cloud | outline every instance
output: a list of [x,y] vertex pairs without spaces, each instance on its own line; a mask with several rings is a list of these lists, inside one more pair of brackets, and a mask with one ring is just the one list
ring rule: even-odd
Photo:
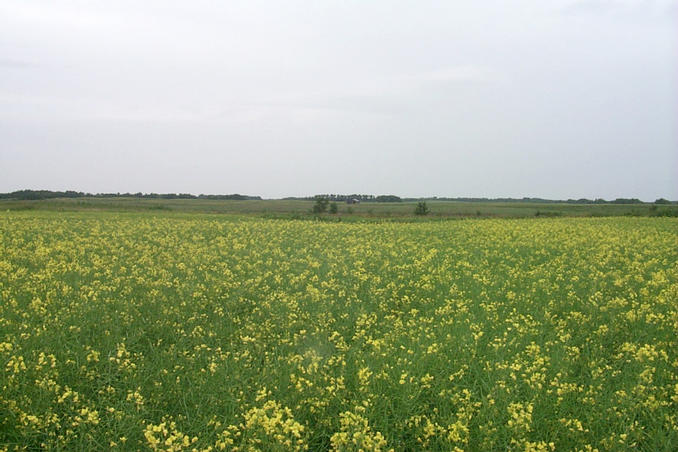
[[626,7],[625,2],[617,0],[578,0],[567,5],[562,10],[567,13],[606,13]]
[[678,8],[678,0],[657,0],[653,1],[643,0],[576,0],[569,3],[563,7],[563,13],[576,15],[581,14],[633,16],[634,18],[659,16],[663,17],[670,13]]
[[448,67],[428,72],[421,72],[410,75],[404,76],[404,80],[413,81],[423,83],[431,82],[438,83],[442,82],[447,83],[489,82],[495,80],[497,76],[496,72],[492,71],[488,68],[475,65],[459,65],[461,66]]
[[30,61],[15,59],[0,58],[0,68],[26,68],[36,66],[36,63]]

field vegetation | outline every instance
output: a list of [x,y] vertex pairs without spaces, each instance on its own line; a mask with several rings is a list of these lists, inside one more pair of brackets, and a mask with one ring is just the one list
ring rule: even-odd
[[[0,450],[373,450],[582,450],[624,450],[669,451],[678,449],[678,223],[674,218],[548,218],[402,222],[320,222],[156,210],[141,212],[61,212],[38,210],[0,212]],[[76,200],[39,206],[95,209]],[[206,210],[227,205],[205,200]],[[429,201],[432,218],[441,206]],[[161,204],[173,210],[182,199]]]
[[[421,221],[424,217],[415,214],[420,201],[386,202],[364,202],[349,205],[344,202],[332,202],[325,207],[318,205],[317,199],[301,200],[265,200],[175,199],[124,197],[81,197],[77,198],[56,198],[32,200],[0,199],[0,211],[37,210],[70,211],[166,212],[181,213],[203,213],[256,216],[270,218],[293,219],[322,219],[330,221],[405,220]],[[601,204],[530,202],[425,200],[429,212],[425,217],[427,221],[441,219],[474,217],[479,218],[571,217],[642,216],[678,217],[678,204],[672,203],[615,203]],[[331,211],[333,203],[338,207],[336,212]]]

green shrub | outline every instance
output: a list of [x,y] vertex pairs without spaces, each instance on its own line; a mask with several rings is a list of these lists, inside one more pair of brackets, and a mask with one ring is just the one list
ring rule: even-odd
[[427,215],[430,211],[425,201],[419,201],[414,211],[415,215]]
[[315,201],[316,199],[316,201],[313,207],[312,212],[317,214],[326,212],[328,208],[329,200],[327,197],[320,196],[316,196]]

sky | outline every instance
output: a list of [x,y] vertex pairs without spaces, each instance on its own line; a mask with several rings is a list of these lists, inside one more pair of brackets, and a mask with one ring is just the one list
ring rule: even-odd
[[678,199],[678,0],[350,1],[167,1],[0,0],[0,193],[21,189],[212,194],[240,193],[272,198],[330,193],[394,194],[401,196],[592,198]]

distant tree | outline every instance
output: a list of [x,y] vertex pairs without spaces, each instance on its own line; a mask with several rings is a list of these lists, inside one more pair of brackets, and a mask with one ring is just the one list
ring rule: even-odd
[[610,202],[613,204],[642,204],[642,201],[636,198],[618,198]]
[[667,200],[663,198],[660,198],[654,201],[655,204],[670,204],[670,201]]
[[425,201],[419,201],[414,211],[415,215],[427,215],[430,211]]
[[397,196],[393,195],[380,195],[375,198],[376,203],[377,202],[401,202],[401,198]]
[[323,213],[327,211],[329,202],[328,198],[324,196],[316,196],[314,205],[312,211],[317,214]]
[[332,214],[337,214],[338,212],[338,206],[336,202],[331,202],[329,206],[329,213]]

